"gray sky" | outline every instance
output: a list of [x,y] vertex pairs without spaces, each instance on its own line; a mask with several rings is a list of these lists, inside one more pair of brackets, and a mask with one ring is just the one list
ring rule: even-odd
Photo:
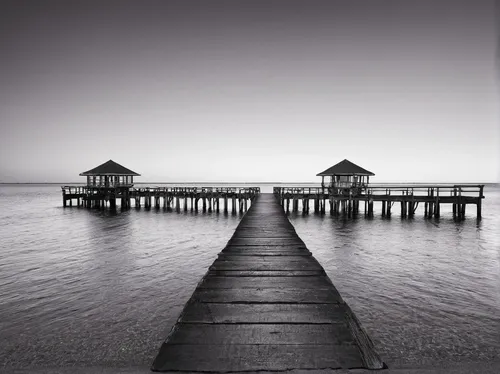
[[495,0],[474,0],[256,1],[28,1],[1,1],[0,20],[0,182],[45,181],[80,181],[79,173],[111,159],[142,174],[141,181],[319,181],[315,174],[346,158],[377,174],[373,181],[499,182],[500,158],[499,101],[497,55],[498,35]]

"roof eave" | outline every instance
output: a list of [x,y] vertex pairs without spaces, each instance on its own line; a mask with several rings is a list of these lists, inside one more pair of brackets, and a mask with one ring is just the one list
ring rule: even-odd
[[80,173],[79,176],[141,176],[140,174],[136,173],[128,173],[126,174],[122,173],[96,173],[82,172],[84,173]]
[[375,176],[375,174],[370,172],[371,173],[329,173],[321,172],[323,173],[319,173],[315,176],[327,176],[340,175],[353,176],[351,175],[369,176]]

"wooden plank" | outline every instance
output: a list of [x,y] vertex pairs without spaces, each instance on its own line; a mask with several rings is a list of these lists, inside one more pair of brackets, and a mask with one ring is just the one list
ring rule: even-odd
[[225,250],[219,253],[219,256],[227,255],[248,256],[312,256],[311,252],[304,250],[298,250],[293,252],[287,251],[263,250],[256,248],[244,250]]
[[324,276],[310,277],[297,277],[293,276],[289,277],[270,277],[260,276],[252,277],[208,276],[197,286],[202,289],[220,289],[227,288],[231,289],[254,288],[289,288],[312,289],[332,289],[332,284],[328,277]]
[[224,252],[229,251],[235,251],[233,252],[242,251],[249,251],[253,250],[264,251],[281,251],[286,253],[296,251],[305,251],[309,252],[305,245],[300,244],[296,245],[284,245],[286,246],[273,245],[245,246],[231,245],[227,245],[223,250]]
[[206,345],[213,344],[264,344],[287,345],[309,345],[313,344],[324,345],[349,345],[356,344],[347,323],[334,325],[286,324],[186,324],[181,323],[176,326],[176,332],[168,342],[172,344]]
[[304,245],[304,242],[298,238],[289,238],[285,239],[281,238],[277,239],[271,238],[240,238],[237,237],[230,239],[229,244],[233,245],[244,246],[275,246],[300,245]]
[[[217,259],[209,269],[212,270],[322,270],[322,267],[318,263],[305,261],[284,261],[289,256],[283,256],[278,259],[282,259],[282,261],[276,261],[276,258],[271,257],[266,261],[254,261],[250,262],[240,261],[224,261]],[[310,257],[304,257],[305,260]]]
[[236,304],[214,303],[202,303],[190,301],[187,305],[178,322],[203,323],[216,323],[220,324],[237,323],[288,323],[329,324],[346,323],[344,304]]
[[261,276],[272,277],[293,276],[298,277],[319,276],[326,275],[323,269],[319,270],[304,270],[306,271],[298,270],[211,270],[207,273],[211,275],[226,276]]
[[269,264],[273,264],[275,263],[280,265],[282,264],[294,262],[320,264],[311,256],[305,256],[290,254],[286,256],[275,256],[252,254],[247,253],[244,255],[226,252],[218,255],[217,260],[221,262],[227,261],[236,262],[243,262],[247,263],[260,262],[265,262]]
[[355,345],[271,345],[187,345],[163,344],[160,351],[153,364],[152,369],[164,371],[196,371],[217,372],[240,371],[282,371],[294,369],[317,369],[321,368],[338,369],[364,368],[358,349]]
[[244,303],[248,304],[253,303],[305,303],[328,304],[334,304],[343,302],[338,292],[332,289],[321,289],[317,290],[307,289],[291,289],[269,288],[259,289],[261,288],[249,289],[205,289],[197,288],[193,295],[193,299],[200,302],[211,303]]

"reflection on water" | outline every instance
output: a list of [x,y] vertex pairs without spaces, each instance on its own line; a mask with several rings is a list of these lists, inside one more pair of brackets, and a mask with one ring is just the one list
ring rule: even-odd
[[[196,285],[232,234],[241,217],[214,213],[168,212],[161,210],[132,209],[124,212],[91,211],[81,208],[62,208],[58,189],[52,187],[0,187],[0,341],[0,366],[115,365],[149,365]],[[401,219],[396,213],[390,218],[375,217],[345,220],[327,215],[290,215],[290,220],[370,334],[388,365],[436,362],[498,360],[500,355],[500,243],[499,227],[500,194],[498,190],[486,191],[483,220],[478,224],[471,213],[466,221],[454,222],[449,211],[442,209],[442,219],[424,219],[421,211],[412,219]]]

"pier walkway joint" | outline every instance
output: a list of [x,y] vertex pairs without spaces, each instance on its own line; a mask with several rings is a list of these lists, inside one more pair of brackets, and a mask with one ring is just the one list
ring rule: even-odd
[[242,219],[233,236],[198,285],[153,363],[152,371],[230,372],[253,371],[282,371],[298,369],[381,369],[384,365],[359,322],[316,260],[296,233],[279,204],[271,194],[262,194],[254,199],[251,207]]

